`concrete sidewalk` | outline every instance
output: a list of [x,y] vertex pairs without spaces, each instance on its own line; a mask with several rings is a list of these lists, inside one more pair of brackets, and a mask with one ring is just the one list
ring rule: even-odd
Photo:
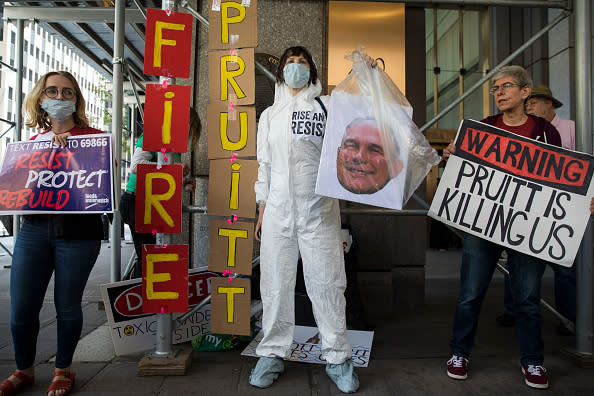
[[[361,381],[360,395],[470,395],[533,394],[537,392],[524,384],[518,359],[518,349],[513,328],[500,328],[494,322],[503,309],[503,283],[501,275],[496,274],[484,304],[476,345],[470,364],[469,379],[465,381],[453,380],[446,376],[445,363],[449,356],[448,344],[457,295],[460,251],[439,252],[427,251],[426,304],[413,313],[377,322],[369,367],[357,370]],[[109,281],[110,247],[103,243],[100,258],[91,275],[83,301],[85,320],[82,339],[77,349],[73,370],[77,372],[75,392],[81,395],[237,395],[336,395],[341,394],[325,374],[323,365],[286,362],[286,371],[271,388],[264,390],[252,388],[246,381],[257,359],[240,356],[240,351],[195,353],[187,376],[168,377],[164,376],[138,377],[136,373],[142,354],[115,358],[104,313],[97,307],[100,300],[99,285]],[[594,370],[580,368],[562,350],[575,347],[575,337],[556,335],[557,320],[549,313],[543,310],[543,333],[545,341],[545,366],[549,371],[550,393],[557,395],[594,395]],[[55,352],[56,326],[52,294],[49,289],[41,315],[41,329],[38,344],[35,385],[18,394],[26,395],[43,393],[48,386],[53,368],[51,360]],[[0,372],[4,376],[14,369],[13,353],[8,324],[9,303],[8,290],[10,269],[1,268],[0,275]],[[548,301],[552,301],[552,271],[546,270],[542,293]],[[134,247],[125,241],[122,245],[123,267]],[[11,261],[6,254],[0,257],[2,267]],[[0,238],[5,243],[9,238]]]

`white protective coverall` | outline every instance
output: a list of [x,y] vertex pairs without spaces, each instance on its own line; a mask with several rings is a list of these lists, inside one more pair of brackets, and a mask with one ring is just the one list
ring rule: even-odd
[[[286,84],[276,84],[274,104],[262,113],[259,122],[257,139],[258,179],[255,186],[257,203],[266,204],[262,222],[260,259],[261,275],[261,292],[263,304],[263,326],[264,336],[256,351],[259,356],[284,358],[288,356],[293,339],[294,321],[294,293],[299,252],[302,259],[305,284],[322,342],[322,357],[330,364],[340,364],[351,357],[351,347],[346,336],[345,301],[344,292],[346,287],[339,207],[338,200],[318,195],[314,193],[322,146],[326,117],[322,108],[315,99],[322,91],[319,83],[304,87],[294,98]],[[329,97],[322,97],[326,107]]]

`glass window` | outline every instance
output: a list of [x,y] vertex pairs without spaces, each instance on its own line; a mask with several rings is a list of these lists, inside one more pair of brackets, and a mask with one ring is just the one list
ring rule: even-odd
[[13,96],[13,89],[12,87],[8,87],[8,99],[11,100],[12,100]]
[[40,53],[40,51],[38,47],[37,49],[36,47],[35,52],[36,59],[39,59]]
[[28,41],[26,40],[24,40],[24,50],[25,54],[27,52],[29,47],[28,46]]
[[12,32],[11,33],[11,42],[12,44],[16,44],[16,35],[14,31]]

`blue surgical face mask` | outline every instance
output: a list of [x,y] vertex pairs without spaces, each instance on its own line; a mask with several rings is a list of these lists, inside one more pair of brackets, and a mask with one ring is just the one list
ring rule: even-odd
[[290,63],[284,67],[283,72],[285,82],[291,87],[297,89],[301,88],[307,84],[309,80],[310,76],[310,72],[308,68],[302,64],[296,63]]
[[43,99],[41,104],[41,108],[45,110],[49,115],[52,118],[60,122],[64,121],[70,117],[76,110],[76,106],[75,102],[69,101],[60,100],[52,99]]

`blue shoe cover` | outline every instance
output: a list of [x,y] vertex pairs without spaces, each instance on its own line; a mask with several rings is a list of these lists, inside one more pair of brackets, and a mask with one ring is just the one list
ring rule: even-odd
[[330,378],[336,385],[341,392],[346,393],[353,393],[357,391],[359,387],[359,380],[357,375],[354,371],[352,361],[350,358],[341,364],[326,364],[326,372]]
[[284,372],[284,361],[280,358],[260,357],[255,367],[250,374],[249,381],[250,385],[260,388],[266,388],[270,387],[280,374]]

